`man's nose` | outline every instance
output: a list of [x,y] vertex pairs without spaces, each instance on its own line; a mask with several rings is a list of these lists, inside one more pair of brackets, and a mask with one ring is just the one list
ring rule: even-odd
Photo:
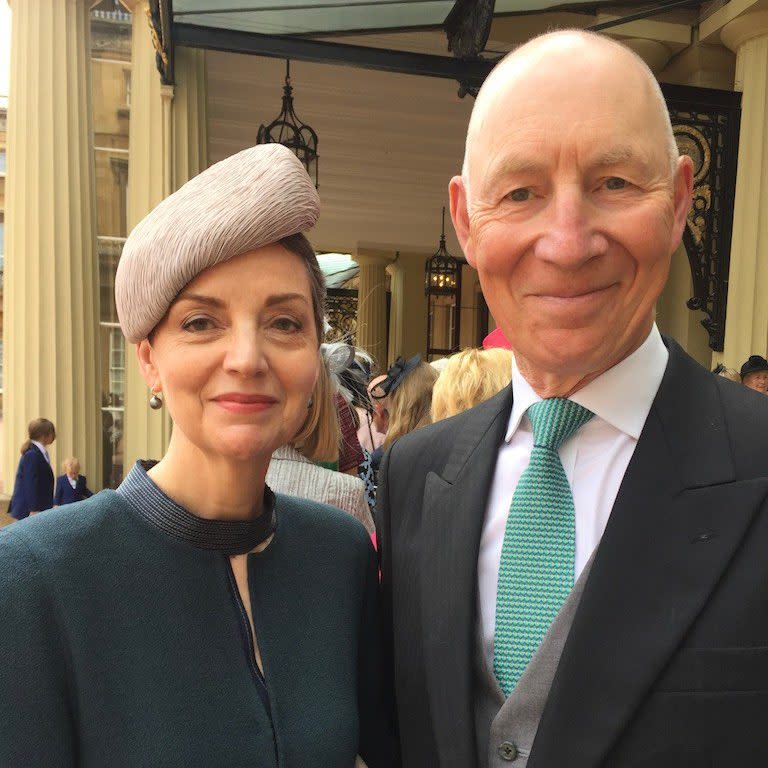
[[565,269],[576,269],[591,259],[605,252],[607,248],[607,239],[597,228],[596,214],[592,209],[583,190],[574,184],[556,190],[543,216],[541,233],[534,246],[534,252],[537,257]]
[[259,329],[249,324],[233,328],[229,335],[227,348],[224,361],[224,369],[231,373],[243,376],[254,376],[268,368],[265,352],[265,341]]

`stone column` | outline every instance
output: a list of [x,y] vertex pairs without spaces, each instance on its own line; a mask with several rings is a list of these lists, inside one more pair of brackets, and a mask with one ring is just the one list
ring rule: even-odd
[[208,166],[207,153],[207,108],[206,93],[207,73],[205,51],[197,49],[180,47],[175,50],[174,62],[176,83],[173,104],[173,139],[174,147],[173,186],[175,190]]
[[391,295],[388,352],[388,360],[379,362],[379,367],[382,372],[399,356],[403,354],[404,312],[405,297],[404,292],[404,269],[400,261],[400,255],[398,251],[395,260],[386,267],[386,271],[390,276],[390,283]]
[[731,254],[725,342],[724,352],[716,358],[737,369],[751,354],[765,355],[768,350],[768,224],[765,213],[768,208],[768,146],[766,142],[768,127],[768,10],[746,14],[731,21],[720,31],[724,43],[737,54],[735,89],[743,92]]
[[89,0],[12,0],[11,62],[7,146],[7,242],[5,269],[3,482],[7,493],[11,493],[21,442],[26,438],[28,421],[38,416],[52,419],[59,435],[50,452],[56,474],[62,459],[72,455],[79,458],[94,487],[100,487],[101,463],[98,320],[99,316],[98,268],[95,235],[95,189],[92,132]]
[[690,355],[705,367],[712,368],[712,351],[709,347],[709,335],[700,322],[707,316],[701,310],[693,311],[687,308],[687,301],[693,294],[691,271],[685,247],[681,244],[672,256],[670,273],[666,284],[656,306],[656,321],[661,332],[674,338],[685,350]]
[[359,274],[357,327],[357,345],[370,353],[382,369],[387,365],[387,346],[386,266],[392,261],[388,255],[366,249],[358,249],[355,259],[360,268]]
[[[131,119],[129,138],[128,228],[133,228],[156,204],[207,166],[206,89],[205,55],[203,51],[177,48],[175,52],[175,86],[162,85],[155,64],[155,55],[146,13],[148,0],[122,0],[133,14]],[[171,422],[166,410],[153,411],[148,407],[149,392],[139,370],[134,346],[128,345],[126,352],[126,371],[124,472],[128,471],[137,458],[160,458],[167,448],[171,432]]]
[[[131,115],[129,133],[129,177],[127,213],[129,231],[153,208],[171,192],[171,178],[172,160],[170,148],[172,87],[162,85],[155,64],[155,52],[152,42],[147,14],[148,0],[139,0],[128,5],[132,13]],[[124,473],[128,472],[137,458],[160,459],[169,442],[171,424],[166,410],[152,411],[148,406],[149,392],[141,375],[134,345],[126,344],[126,370],[124,436]]]

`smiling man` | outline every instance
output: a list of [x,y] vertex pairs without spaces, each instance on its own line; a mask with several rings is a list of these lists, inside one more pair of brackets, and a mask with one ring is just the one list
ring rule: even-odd
[[377,518],[405,768],[653,766],[747,766],[768,764],[768,744],[761,733],[768,706],[768,484],[764,457],[768,447],[768,407],[763,398],[702,369],[654,326],[654,309],[682,235],[691,201],[692,163],[678,154],[661,91],[646,64],[621,45],[591,33],[551,33],[525,44],[496,67],[479,93],[469,126],[463,172],[450,182],[451,213],[465,256],[477,268],[486,301],[515,353],[511,388],[476,408],[395,442],[382,468]]

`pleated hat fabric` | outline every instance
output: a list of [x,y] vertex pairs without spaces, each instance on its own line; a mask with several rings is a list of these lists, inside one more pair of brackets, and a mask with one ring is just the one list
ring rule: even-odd
[[303,165],[289,149],[279,144],[266,144],[249,148],[209,167],[159,204],[134,228],[125,242],[115,278],[115,295],[118,318],[125,337],[133,344],[145,339],[162,319],[178,294],[201,272],[236,256],[276,242],[285,237],[312,229],[319,216],[319,196]]

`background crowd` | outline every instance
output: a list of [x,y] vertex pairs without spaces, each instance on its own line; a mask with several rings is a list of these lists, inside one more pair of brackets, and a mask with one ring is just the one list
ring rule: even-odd
[[[373,534],[376,476],[384,451],[398,438],[428,424],[448,418],[481,403],[503,389],[510,383],[512,355],[503,336],[497,331],[488,336],[485,349],[468,349],[426,364],[418,354],[406,361],[399,357],[386,373],[378,374],[376,361],[364,350],[339,342],[321,346],[323,364],[313,395],[319,406],[302,432],[273,454],[267,477],[269,486],[275,491],[328,504],[350,513]],[[28,438],[22,445],[9,513],[18,520],[40,511],[82,500],[92,495],[77,458],[71,456],[62,463],[62,473],[55,479],[46,447],[56,439],[55,425],[46,418],[38,418],[29,423]],[[752,354],[737,372],[720,364],[712,372],[768,395],[768,359]]]

